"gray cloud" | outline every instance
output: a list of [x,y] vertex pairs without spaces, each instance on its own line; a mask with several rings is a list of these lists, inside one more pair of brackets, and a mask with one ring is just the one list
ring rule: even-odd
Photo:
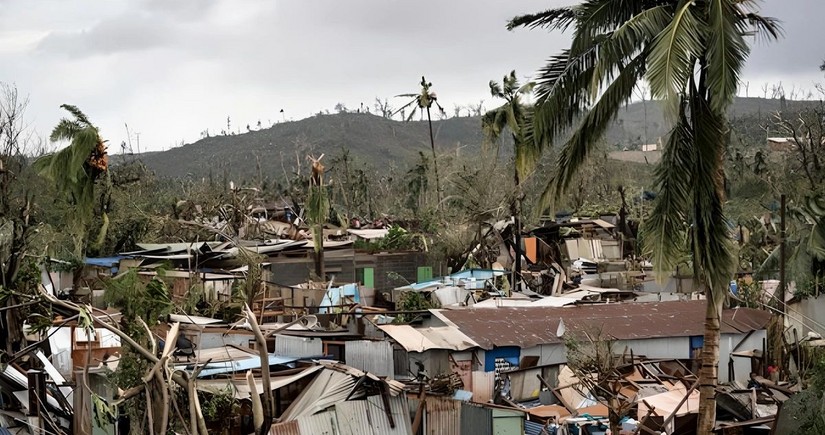
[[[421,74],[433,82],[441,100],[449,110],[453,105],[488,100],[487,82],[515,68],[520,75],[529,76],[568,41],[568,36],[536,30],[505,31],[504,25],[510,17],[573,2],[560,0],[521,0],[506,2],[491,0],[426,0],[415,2],[396,0],[286,0],[274,2],[223,0],[204,2],[197,0],[42,1],[2,0],[4,12],[0,17],[0,42],[14,41],[0,50],[0,81],[16,83],[22,92],[30,94],[30,114],[34,128],[44,134],[60,118],[59,104],[76,103],[93,118],[113,144],[126,139],[124,123],[140,133],[142,146],[157,149],[196,139],[201,130],[220,131],[229,115],[237,126],[279,120],[281,108],[291,118],[301,118],[341,102],[355,108],[362,102],[371,107],[374,97],[389,98],[396,106],[403,102],[391,96],[416,90]],[[817,46],[823,32],[818,26],[808,24],[808,17],[821,16],[825,6],[816,0],[794,0],[787,2],[765,2],[765,13],[783,19],[787,36],[777,44],[756,46],[742,80],[751,81],[751,93],[764,82],[782,81],[786,85],[809,86],[821,77],[817,67],[825,53]]]

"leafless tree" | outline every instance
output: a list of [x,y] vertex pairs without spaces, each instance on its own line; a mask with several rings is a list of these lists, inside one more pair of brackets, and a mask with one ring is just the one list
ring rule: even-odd
[[[34,144],[33,137],[28,131],[23,117],[29,100],[19,95],[18,90],[12,85],[0,83],[0,268],[0,289],[13,290],[18,273],[26,258],[34,231],[31,219],[31,208],[33,193],[31,185],[23,181],[28,164],[28,155],[37,151],[28,148]],[[22,320],[20,310],[4,310],[0,316],[0,345],[4,351],[11,352],[18,347],[22,340],[21,324]],[[13,307],[21,302],[13,291],[5,298],[5,307]]]
[[[792,114],[783,111],[777,112],[774,116],[774,126],[785,136],[793,139],[793,146],[790,150],[795,157],[792,161],[797,170],[801,170],[809,184],[812,191],[816,191],[822,187],[825,180],[825,101],[821,101],[816,105]],[[820,89],[823,97],[825,97],[825,90]]]

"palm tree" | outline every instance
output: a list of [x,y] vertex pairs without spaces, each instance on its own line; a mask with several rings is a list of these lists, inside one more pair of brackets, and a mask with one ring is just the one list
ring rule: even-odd
[[535,115],[526,133],[539,145],[550,145],[561,133],[574,126],[571,136],[561,148],[557,161],[557,168],[542,196],[542,204],[548,204],[565,190],[622,105],[629,102],[636,87],[646,79],[653,98],[663,100],[672,129],[655,175],[659,192],[656,204],[644,226],[646,247],[661,277],[670,272],[678,256],[680,236],[687,227],[690,235],[689,245],[695,277],[706,293],[708,304],[700,381],[699,434],[709,434],[715,421],[715,386],[717,382],[721,308],[735,264],[723,209],[723,157],[728,139],[726,112],[735,95],[741,71],[749,53],[748,35],[755,34],[777,39],[779,31],[777,21],[759,15],[752,0],[588,0],[579,5],[548,10],[537,14],[516,17],[508,24],[509,29],[522,26],[574,31],[571,46],[552,59],[538,72]]
[[522,98],[532,93],[534,83],[529,82],[522,86],[517,79],[515,71],[511,71],[509,75],[504,76],[501,84],[491,80],[489,84],[491,95],[495,98],[500,98],[506,100],[503,105],[484,114],[482,118],[482,127],[486,137],[496,144],[506,129],[510,131],[514,144],[514,166],[513,171],[515,191],[510,204],[510,211],[514,220],[514,245],[516,254],[513,270],[513,288],[515,288],[519,280],[521,269],[521,217],[523,194],[521,190],[521,183],[529,172],[533,170],[536,161],[541,151],[534,141],[527,140],[525,133],[530,108],[522,102]]
[[421,81],[421,91],[417,93],[404,94],[396,95],[396,97],[402,97],[413,98],[407,104],[396,110],[395,114],[400,112],[405,113],[407,108],[412,108],[405,120],[410,121],[418,110],[426,113],[429,129],[429,135],[431,146],[433,160],[433,164],[436,186],[437,208],[441,208],[441,193],[440,182],[438,172],[437,156],[434,141],[431,117],[431,108],[434,104],[438,108],[442,115],[446,113],[443,108],[437,101],[437,97],[435,92],[431,90],[432,83],[427,81],[423,75]]
[[323,227],[327,220],[330,212],[330,207],[327,190],[327,185],[324,184],[323,178],[325,167],[320,161],[324,156],[323,154],[317,158],[308,155],[308,158],[311,162],[311,176],[309,181],[306,211],[306,217],[312,227],[313,242],[315,254],[315,273],[321,281],[326,281],[323,243],[324,239],[323,232]]
[[[74,239],[74,255],[80,260],[84,254],[86,233],[94,217],[95,185],[96,181],[104,177],[108,180],[108,157],[105,144],[99,134],[98,128],[93,125],[82,111],[74,106],[66,104],[60,106],[72,115],[72,119],[62,118],[51,133],[50,140],[54,142],[66,140],[71,142],[68,146],[57,152],[40,157],[34,163],[34,169],[42,176],[52,181],[59,192],[67,198],[71,215],[67,220]],[[96,242],[98,246],[103,242],[108,226],[108,217],[104,206],[101,215],[102,223]]]

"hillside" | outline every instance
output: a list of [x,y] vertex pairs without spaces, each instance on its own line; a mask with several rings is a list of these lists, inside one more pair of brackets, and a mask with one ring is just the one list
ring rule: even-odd
[[[427,124],[423,121],[401,122],[369,114],[343,113],[331,115],[319,115],[293,122],[278,123],[270,128],[229,136],[215,136],[163,152],[146,153],[140,156],[144,163],[160,177],[203,177],[211,173],[217,175],[227,172],[232,177],[250,177],[257,173],[259,163],[262,173],[280,177],[293,166],[296,158],[303,159],[308,153],[335,155],[347,148],[353,156],[380,169],[392,164],[402,168],[415,159],[419,151],[430,153]],[[630,104],[619,112],[617,119],[606,134],[606,142],[613,150],[636,149],[643,143],[654,143],[667,132],[660,105],[655,102]],[[459,148],[464,155],[475,153],[483,142],[479,117],[457,117],[433,122],[437,149],[442,153]],[[765,136],[761,126],[784,104],[776,99],[738,98],[730,114],[734,127],[742,139],[754,142]],[[787,110],[798,110],[812,103],[808,101],[789,101],[784,103]]]
[[[377,168],[386,167],[394,162],[401,166],[416,158],[419,151],[430,153],[429,136],[427,123],[419,121],[407,122],[394,121],[370,114],[343,113],[332,115],[320,115],[293,122],[279,123],[270,128],[236,135],[211,137],[167,151],[142,154],[141,160],[160,177],[172,177],[205,176],[211,171],[216,175],[226,170],[233,177],[245,177],[256,173],[258,161],[263,173],[281,177],[285,167],[288,172],[298,157],[303,160],[307,154],[319,155],[324,152],[327,156],[340,154],[342,149],[347,149],[360,160],[368,162]],[[463,117],[434,121],[433,126],[436,143],[440,153],[465,145],[470,148],[467,152],[478,148],[482,141],[479,118]]]

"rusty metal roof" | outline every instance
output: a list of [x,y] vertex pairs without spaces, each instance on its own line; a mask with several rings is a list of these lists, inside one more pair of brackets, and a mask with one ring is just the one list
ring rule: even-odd
[[[693,336],[704,335],[705,300],[643,303],[620,303],[589,305],[563,308],[549,307],[520,307],[489,309],[471,309],[441,310],[436,313],[438,317],[455,326],[485,349],[504,346],[532,347],[539,344],[550,344],[564,342],[557,334],[560,322],[564,323],[564,329],[599,329],[618,340]],[[747,308],[738,308],[723,311],[721,333],[740,333],[764,329],[770,320],[771,314],[765,311]]]

